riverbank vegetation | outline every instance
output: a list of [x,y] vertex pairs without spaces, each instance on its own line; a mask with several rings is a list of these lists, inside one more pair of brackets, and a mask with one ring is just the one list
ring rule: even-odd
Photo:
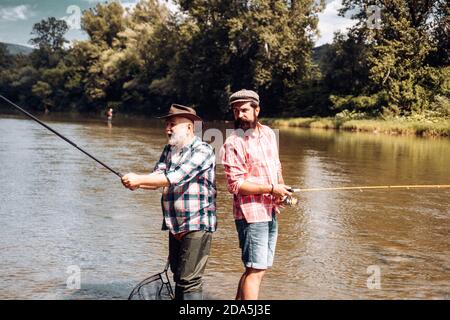
[[357,131],[395,135],[439,136],[445,136],[450,137],[450,119],[416,119],[413,117],[409,117],[393,119],[371,118],[373,119],[359,119],[343,118],[338,116],[336,117],[316,117],[280,118],[263,118],[262,121],[267,124],[277,127],[295,127],[319,129],[329,129],[349,131]]
[[360,130],[383,131],[386,126],[402,132],[447,132],[450,115],[450,63],[449,22],[450,10],[445,0],[393,1],[343,0],[341,14],[352,17],[356,23],[346,34],[337,33],[332,44],[314,48],[319,13],[326,3],[312,0],[292,1],[274,0],[244,1],[215,0],[174,1],[179,10],[171,13],[164,4],[156,0],[141,0],[133,10],[127,11],[117,2],[99,4],[82,14],[82,28],[90,38],[67,45],[64,37],[69,28],[64,21],[49,18],[33,26],[31,43],[37,48],[30,54],[12,54],[0,44],[0,92],[29,109],[58,111],[101,112],[112,106],[116,112],[152,115],[159,113],[171,103],[176,102],[194,106],[204,119],[225,119],[230,116],[226,101],[231,92],[243,88],[256,89],[261,97],[264,117],[274,118],[271,123],[307,126],[317,126]]

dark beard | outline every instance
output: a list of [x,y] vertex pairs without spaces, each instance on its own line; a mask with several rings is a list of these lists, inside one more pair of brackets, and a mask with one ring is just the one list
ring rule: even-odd
[[234,129],[241,129],[245,131],[249,129],[255,129],[258,121],[258,118],[255,118],[255,121],[245,121],[238,119],[234,121]]

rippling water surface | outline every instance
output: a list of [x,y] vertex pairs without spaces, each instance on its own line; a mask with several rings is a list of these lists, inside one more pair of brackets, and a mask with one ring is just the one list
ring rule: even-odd
[[[168,254],[166,233],[161,231],[160,193],[140,190],[132,192],[123,188],[118,178],[66,143],[35,123],[19,117],[0,116],[0,298],[51,299],[126,299],[133,286],[148,275],[162,271]],[[450,299],[450,189],[430,190],[395,190],[312,192],[299,195],[301,207],[283,209],[279,222],[279,237],[274,267],[264,278],[261,291],[261,299]],[[450,184],[450,139],[426,139],[298,129],[280,130],[280,153],[286,183],[298,187],[324,187],[369,185]],[[109,126],[101,120],[43,118],[53,127],[118,171],[142,173],[151,171],[166,141],[161,124],[150,120],[120,119]],[[219,229],[214,236],[212,252],[205,276],[206,297],[212,299],[233,299],[238,280],[243,270],[231,208],[231,195],[227,193],[223,171],[219,164],[217,171]],[[74,266],[81,270],[81,290],[67,288],[68,271]],[[379,272],[380,288],[372,288]]]

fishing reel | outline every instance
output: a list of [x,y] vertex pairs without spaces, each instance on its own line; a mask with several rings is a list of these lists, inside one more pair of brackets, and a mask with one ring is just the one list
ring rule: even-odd
[[297,206],[299,201],[298,200],[296,197],[291,196],[287,196],[283,199],[282,204],[284,205],[292,207]]

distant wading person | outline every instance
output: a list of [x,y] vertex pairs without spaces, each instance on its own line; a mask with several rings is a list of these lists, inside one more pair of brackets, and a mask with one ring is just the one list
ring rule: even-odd
[[169,261],[176,285],[175,290],[175,300],[203,300],[202,287],[202,277],[208,260],[212,238],[212,233],[217,229],[215,200],[216,196],[215,175],[215,156],[212,147],[194,135],[194,121],[201,121],[194,109],[180,105],[172,104],[168,114],[162,117],[166,119],[166,132],[168,141],[151,175],[138,175],[130,172],[122,178],[123,185],[131,190],[141,188],[154,190],[163,186],[162,202],[163,220],[162,230],[169,230]]
[[108,122],[111,122],[113,117],[113,110],[114,109],[110,108],[109,109],[106,113],[107,118]]
[[291,194],[283,181],[281,165],[279,158],[277,142],[275,134],[269,127],[262,125],[257,121],[260,110],[258,93],[243,89],[231,95],[229,101],[233,111],[235,123],[235,129],[232,135],[227,138],[221,152],[221,157],[227,179],[228,189],[233,195],[233,211],[245,270],[239,282],[236,299],[241,300],[251,300],[258,299],[260,285],[266,270],[271,267],[273,263],[278,232],[277,220],[278,206],[283,198]]

